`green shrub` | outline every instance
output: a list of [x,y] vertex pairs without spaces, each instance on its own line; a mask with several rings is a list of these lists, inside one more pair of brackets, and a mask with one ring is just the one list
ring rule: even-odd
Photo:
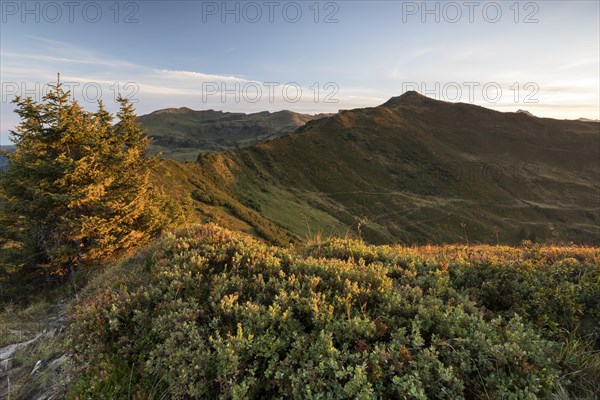
[[496,314],[452,283],[451,269],[444,261],[401,248],[368,246],[352,241],[332,241],[296,254],[208,224],[166,236],[151,247],[108,271],[92,284],[73,311],[69,334],[74,351],[75,371],[80,371],[73,393],[85,398],[145,398],[163,395],[169,398],[273,398],[360,399],[383,398],[428,399],[478,399],[482,398],[535,399],[549,395],[562,371],[552,358],[559,350],[559,345],[542,337],[527,320],[517,315]]

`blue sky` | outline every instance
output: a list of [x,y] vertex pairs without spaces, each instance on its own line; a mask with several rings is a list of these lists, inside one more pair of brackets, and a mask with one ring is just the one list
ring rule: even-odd
[[0,34],[0,77],[2,88],[0,131],[2,143],[7,143],[7,132],[19,121],[10,102],[15,95],[42,96],[47,83],[55,80],[58,71],[80,103],[93,110],[97,99],[102,99],[111,111],[115,110],[114,94],[119,92],[134,99],[139,115],[170,106],[250,112],[287,109],[312,113],[377,105],[412,88],[440,100],[467,102],[502,111],[525,109],[539,116],[559,118],[599,118],[600,12],[598,1],[475,1],[471,2],[343,1],[125,1],[23,2],[3,1]]

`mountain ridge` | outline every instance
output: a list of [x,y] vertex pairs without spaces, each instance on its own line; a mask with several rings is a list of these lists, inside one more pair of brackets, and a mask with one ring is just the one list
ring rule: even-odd
[[600,175],[599,157],[600,134],[595,123],[533,117],[520,113],[505,113],[469,104],[438,101],[415,93],[409,93],[389,100],[380,106],[342,111],[335,115],[309,122],[290,134],[256,145],[213,155],[205,154],[198,158],[202,169],[231,177],[219,184],[237,198],[248,199],[268,218],[300,238],[310,230],[333,231],[339,234],[359,224],[366,239],[375,243],[398,242],[459,242],[467,239],[489,243],[499,242],[516,243],[524,239],[572,241],[579,243],[600,243],[598,198]]
[[296,113],[288,110],[273,112],[266,111],[248,114],[208,110],[195,110],[185,107],[163,109],[138,117],[138,121],[153,140],[151,146],[153,153],[162,152],[165,157],[183,161],[196,159],[198,153],[209,151],[220,151],[257,144],[289,133],[311,120],[327,116],[327,114],[317,114],[313,115]]

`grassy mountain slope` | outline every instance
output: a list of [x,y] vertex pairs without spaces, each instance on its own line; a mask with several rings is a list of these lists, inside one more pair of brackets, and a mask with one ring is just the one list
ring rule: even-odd
[[161,160],[155,169],[152,177],[153,183],[171,197],[178,200],[183,207],[186,220],[184,224],[190,226],[199,223],[214,222],[224,227],[237,231],[245,232],[264,239],[272,243],[284,245],[294,241],[295,237],[279,225],[263,215],[257,209],[252,207],[252,201],[246,198],[238,196],[229,186],[235,179],[234,175],[228,170],[227,161],[223,159],[219,160],[219,155],[215,153],[213,161],[210,165],[188,162],[182,163],[171,160]]
[[250,114],[224,112],[211,110],[195,111],[185,107],[177,109],[173,108],[161,110],[139,117],[139,121],[153,139],[152,146],[154,152],[162,151],[166,157],[181,160],[194,160],[200,151],[217,151],[257,144],[293,131],[307,122],[325,115],[314,115],[300,114],[285,110],[273,113],[265,112]]
[[597,123],[536,118],[520,113],[501,113],[473,105],[448,103],[430,99],[410,91],[378,107],[344,111],[330,117],[310,122],[292,134],[255,146],[219,154],[202,154],[199,160],[202,170],[212,177],[214,185],[295,235],[302,237],[312,232],[343,234],[349,231],[360,232],[369,242],[454,242],[467,240],[491,243],[501,242],[514,243],[526,239],[566,241],[572,240],[581,243],[600,243],[600,164],[600,127]]

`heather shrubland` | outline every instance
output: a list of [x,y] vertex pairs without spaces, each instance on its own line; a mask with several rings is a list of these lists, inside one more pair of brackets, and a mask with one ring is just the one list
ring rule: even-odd
[[453,246],[429,247],[370,246],[355,240],[329,239],[291,250],[270,246],[249,237],[209,224],[171,233],[97,277],[82,294],[72,311],[69,332],[75,378],[71,395],[80,398],[218,398],[229,399],[264,398],[366,399],[377,398],[423,399],[488,399],[593,398],[598,389],[597,377],[600,372],[598,338],[600,315],[600,250],[574,247],[542,247],[527,243],[520,247],[484,246]]

